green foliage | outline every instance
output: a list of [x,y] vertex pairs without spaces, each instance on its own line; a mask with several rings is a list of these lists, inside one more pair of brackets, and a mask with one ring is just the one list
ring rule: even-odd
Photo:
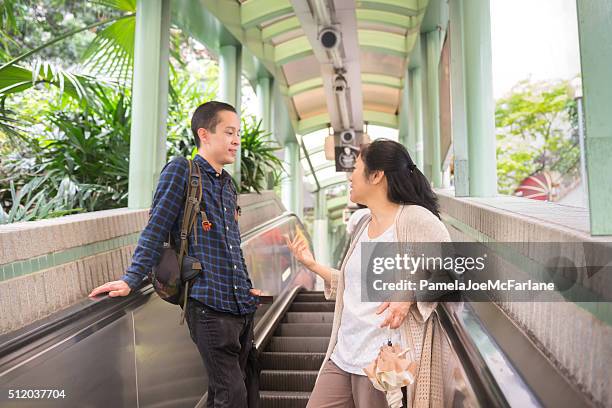
[[239,191],[241,193],[255,192],[260,193],[267,185],[267,174],[272,173],[275,184],[278,184],[281,175],[284,170],[280,159],[273,154],[281,148],[277,143],[270,140],[270,133],[264,131],[261,127],[261,120],[257,121],[254,117],[242,120],[241,145],[241,183]]
[[555,171],[562,175],[574,168],[579,161],[579,149],[577,145],[577,130],[576,107],[568,81],[553,83],[531,83],[524,81],[516,86],[510,95],[497,101],[496,109],[498,186],[501,193],[512,194],[521,182],[527,177],[540,171]]

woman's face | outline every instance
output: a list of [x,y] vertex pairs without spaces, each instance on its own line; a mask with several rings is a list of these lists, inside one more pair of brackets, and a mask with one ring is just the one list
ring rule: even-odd
[[369,193],[374,186],[369,183],[368,182],[365,175],[365,166],[360,156],[359,156],[356,161],[354,170],[349,177],[350,185],[350,199],[352,202],[361,204],[368,205],[366,201]]

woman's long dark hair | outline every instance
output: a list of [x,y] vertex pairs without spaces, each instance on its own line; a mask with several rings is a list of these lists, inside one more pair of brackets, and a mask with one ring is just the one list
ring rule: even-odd
[[407,150],[402,144],[391,140],[383,139],[378,139],[361,147],[360,156],[365,166],[364,173],[367,179],[373,172],[383,170],[387,180],[389,201],[399,204],[410,204],[419,205],[427,209],[440,219],[438,200],[427,179],[414,163]]

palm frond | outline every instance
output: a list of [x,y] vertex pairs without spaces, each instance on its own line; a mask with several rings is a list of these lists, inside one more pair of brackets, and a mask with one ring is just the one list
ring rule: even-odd
[[60,97],[65,94],[77,100],[91,104],[95,101],[94,94],[95,89],[101,86],[113,86],[114,84],[91,76],[78,73],[71,72],[47,61],[40,60],[35,62],[34,66],[30,69],[26,67],[13,65],[5,67],[0,76],[0,97],[4,97],[10,94],[21,92],[38,84],[47,84],[57,87],[60,91]]
[[90,3],[98,4],[110,7],[119,10],[129,12],[136,12],[136,0],[90,0]]
[[133,66],[135,27],[135,17],[134,16],[116,21],[98,33],[95,38],[89,45],[83,56],[84,65],[88,71],[95,75],[102,75],[113,78],[122,83],[129,83],[131,79],[132,66]]

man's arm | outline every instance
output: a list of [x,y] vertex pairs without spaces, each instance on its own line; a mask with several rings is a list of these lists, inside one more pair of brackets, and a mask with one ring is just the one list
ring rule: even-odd
[[174,160],[165,167],[160,176],[155,195],[148,223],[141,234],[130,265],[121,279],[127,282],[132,290],[136,287],[159,260],[163,243],[167,238],[184,204],[185,181],[187,177],[187,169],[183,160]]
[[[150,270],[159,260],[162,244],[166,239],[184,204],[185,182],[188,170],[184,160],[172,160],[162,171],[156,190],[148,223],[141,234],[130,265],[124,275],[117,281],[109,282],[94,289],[89,296],[95,296],[99,294],[109,292],[109,296],[124,296],[137,287]],[[126,282],[129,288],[124,287]]]

